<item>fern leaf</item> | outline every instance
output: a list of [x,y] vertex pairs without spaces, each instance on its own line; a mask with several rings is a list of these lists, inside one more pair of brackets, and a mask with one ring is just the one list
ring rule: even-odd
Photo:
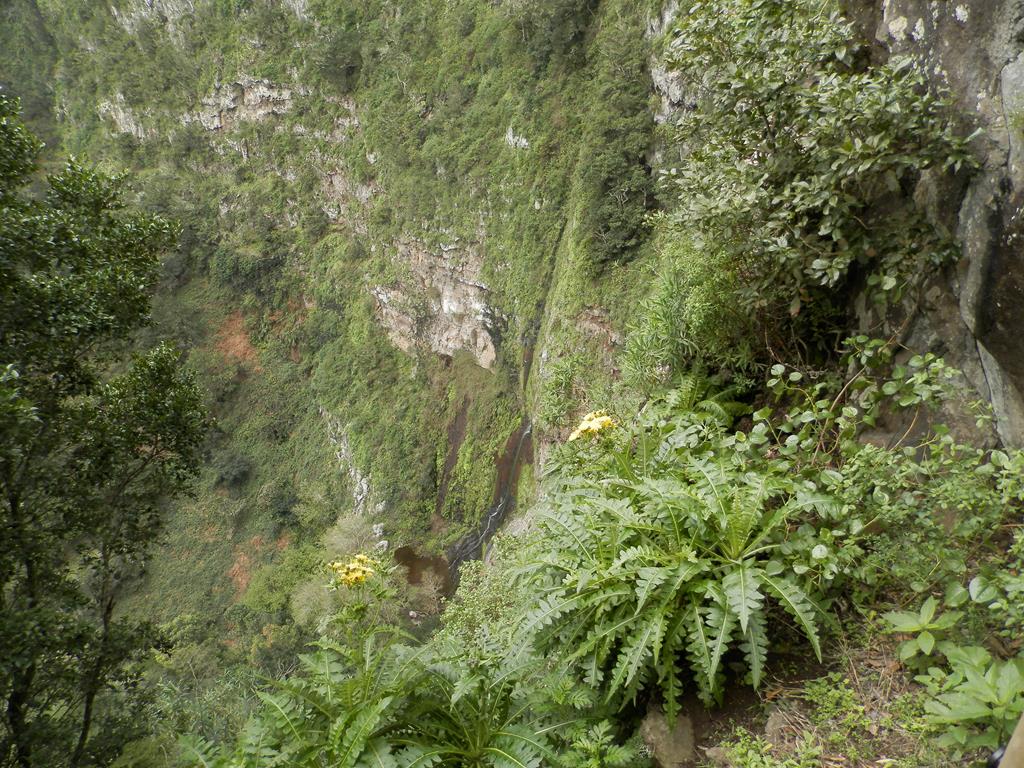
[[436,765],[442,761],[443,753],[441,749],[434,747],[425,747],[418,745],[412,745],[401,751],[397,756],[399,764],[406,768],[429,768]]
[[750,676],[751,683],[754,688],[759,688],[762,679],[767,656],[768,641],[765,626],[765,618],[763,612],[760,611],[751,615],[749,624],[745,634],[745,642],[740,646],[744,654]]
[[[372,733],[381,719],[382,714],[391,703],[391,698],[387,697],[370,706],[362,708],[352,717],[341,717],[332,728],[329,738],[337,768],[351,768],[355,765]],[[340,734],[334,729],[339,726],[344,729]]]
[[733,613],[724,606],[713,605],[707,609],[707,621],[710,632],[711,646],[711,661],[708,678],[710,682],[714,680],[714,676],[717,675],[722,656],[728,649],[735,626],[735,618]]
[[680,670],[677,658],[677,654],[683,634],[683,626],[687,615],[687,611],[677,611],[673,617],[666,630],[660,659],[656,663],[656,669],[658,676],[658,683],[662,693],[664,709],[671,723],[681,708],[679,702],[681,691]]
[[628,639],[618,657],[610,682],[608,696],[609,700],[621,687],[629,687],[635,680],[639,671],[649,657],[653,657],[655,648],[660,646],[665,627],[664,616],[659,612],[653,612],[641,629]]
[[688,631],[688,642],[687,647],[695,673],[705,679],[713,679],[711,641],[701,613],[699,603],[694,601],[686,612]]
[[276,722],[283,728],[289,730],[294,738],[298,741],[302,740],[297,727],[299,720],[295,715],[297,708],[293,702],[282,696],[275,696],[258,690],[257,695],[267,706],[267,710]]
[[762,583],[772,592],[776,595],[785,610],[797,620],[814,649],[817,658],[820,662],[822,657],[817,629],[815,613],[816,609],[805,592],[796,585],[781,578],[762,574]]
[[399,764],[396,758],[392,753],[390,744],[383,738],[375,738],[368,741],[365,747],[362,758],[357,765],[360,768],[399,768]]
[[179,738],[178,743],[182,753],[181,758],[188,765],[203,768],[221,768],[224,764],[224,757],[219,747],[214,745],[200,736],[196,735],[185,735]]
[[654,590],[666,580],[671,571],[667,568],[661,567],[644,567],[637,570],[637,580],[636,589],[637,605],[634,613],[639,614]]
[[722,584],[729,608],[739,619],[741,631],[746,634],[750,617],[760,612],[762,608],[764,597],[758,588],[762,570],[746,563],[742,563],[723,578]]
[[517,750],[525,757],[526,753],[538,757],[552,757],[551,753],[542,736],[525,726],[511,726],[495,733],[498,741],[505,744],[519,743],[521,748]]
[[545,627],[567,612],[577,601],[578,596],[571,596],[566,599],[564,595],[557,593],[540,599],[536,608],[527,614],[524,629],[528,632]]

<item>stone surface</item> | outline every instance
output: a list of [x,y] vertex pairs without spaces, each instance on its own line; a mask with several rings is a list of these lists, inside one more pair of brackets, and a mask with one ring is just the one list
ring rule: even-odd
[[120,93],[115,93],[112,99],[102,101],[97,104],[97,112],[100,116],[111,120],[117,132],[131,135],[140,140],[155,136],[155,131],[145,126],[140,116],[127,104],[124,96]]
[[[903,342],[915,351],[935,350],[962,371],[979,396],[992,402],[999,437],[1007,446],[1024,447],[1024,251],[1021,240],[1021,207],[1024,197],[1024,0],[977,0],[957,2],[946,0],[850,0],[847,11],[879,46],[877,55],[910,55],[923,65],[936,87],[948,89],[970,129],[979,126],[984,133],[972,143],[982,165],[965,186],[925,176],[918,196],[935,220],[958,234],[963,248],[961,263],[947,275],[935,275],[920,317],[913,322]],[[965,428],[969,417],[960,413],[961,426]]]
[[657,768],[682,768],[693,764],[697,757],[695,748],[694,731],[692,721],[685,715],[679,714],[671,725],[662,710],[652,708],[641,723],[640,732],[641,737],[649,749]]
[[193,14],[195,9],[193,0],[130,0],[119,5],[122,7],[111,6],[110,10],[116,21],[130,34],[135,34],[143,23],[149,23],[165,24],[173,30],[177,22],[183,17]]
[[[325,422],[328,441],[334,449],[340,471],[346,475],[349,481],[353,512],[360,515],[368,513],[377,514],[383,512],[383,503],[372,501],[372,479],[370,475],[361,471],[355,463],[347,433],[341,421],[321,405],[320,414]],[[373,529],[374,536],[379,540],[383,534],[383,523],[378,531],[375,525]]]
[[393,343],[410,354],[418,347],[425,347],[440,355],[451,356],[460,351],[471,353],[478,364],[485,369],[494,368],[497,356],[496,336],[501,319],[489,304],[489,289],[479,279],[483,259],[475,244],[463,245],[457,241],[430,248],[420,240],[406,239],[396,245],[395,262],[408,270],[408,277],[392,286],[376,286],[372,291],[377,300],[378,315]]
[[287,86],[275,84],[268,80],[242,75],[230,82],[217,85],[212,93],[201,99],[200,108],[182,117],[182,124],[197,122],[209,131],[222,131],[229,130],[240,122],[260,122],[272,116],[283,115],[292,109],[294,97],[298,95],[307,95],[312,91],[303,85]]

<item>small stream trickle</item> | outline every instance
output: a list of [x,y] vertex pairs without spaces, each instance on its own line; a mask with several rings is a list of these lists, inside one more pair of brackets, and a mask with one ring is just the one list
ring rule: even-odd
[[[458,584],[460,567],[463,562],[481,557],[487,542],[496,533],[515,506],[519,482],[524,464],[533,462],[532,420],[525,412],[520,423],[508,438],[502,451],[495,459],[496,475],[494,496],[491,503],[475,531],[465,536],[449,548],[445,558],[420,556],[412,547],[403,547],[395,552],[396,561],[409,568],[409,579],[412,584],[414,575],[422,572],[422,568],[436,569],[438,562],[447,563],[448,577],[444,584],[444,595],[450,595]],[[539,337],[554,274],[555,254],[564,234],[565,226],[564,221],[555,241],[549,270],[545,277],[543,290],[535,308],[534,318],[523,334],[523,354],[520,384],[525,399],[534,357],[535,346]],[[465,412],[467,405],[464,401],[459,414],[449,429],[449,456],[442,475],[436,512],[440,512],[447,489],[449,475],[465,430]]]
[[525,462],[532,462],[532,423],[528,417],[524,416],[518,427],[510,436],[497,462],[497,473],[494,496],[491,504],[475,532],[463,538],[450,548],[447,557],[453,580],[457,583],[459,566],[465,561],[481,557],[486,543],[497,531],[510,511],[514,508],[520,475]]

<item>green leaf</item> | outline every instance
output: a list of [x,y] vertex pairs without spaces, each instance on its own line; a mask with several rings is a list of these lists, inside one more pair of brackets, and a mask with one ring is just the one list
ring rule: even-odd
[[917,638],[917,643],[921,650],[926,655],[930,655],[935,645],[935,638],[929,631],[923,631]]
[[626,642],[618,657],[609,686],[609,697],[623,687],[629,687],[635,679],[638,672],[648,657],[654,658],[654,647],[660,645],[662,634],[665,628],[664,617],[661,613],[650,612],[654,615],[646,615],[646,620],[640,630],[633,633]]
[[924,602],[920,608],[919,617],[920,626],[924,627],[930,624],[934,616],[939,603],[934,596],[929,596]]
[[900,661],[905,663],[915,656],[916,656],[920,648],[917,639],[911,639],[900,644],[898,654]]
[[[391,698],[387,697],[370,705],[364,705],[350,718],[346,715],[339,717],[332,726],[328,742],[333,746],[332,753],[336,768],[352,768],[359,759],[366,744],[381,718],[383,712],[390,706]],[[336,731],[339,728],[343,729],[340,734]]]
[[399,764],[396,758],[392,753],[391,746],[385,738],[379,737],[368,741],[363,752],[362,758],[358,764],[360,768],[399,768]]
[[806,594],[800,588],[784,579],[762,575],[762,583],[776,595],[785,610],[797,620],[811,644],[819,661],[821,660],[820,642],[817,631],[816,610]]
[[642,567],[637,570],[637,582],[636,586],[637,606],[635,610],[636,614],[640,613],[653,591],[665,581],[671,572],[671,569],[660,567]]
[[910,633],[919,631],[922,627],[918,613],[902,612],[888,612],[882,614],[882,618],[891,625],[890,632]]
[[760,687],[767,657],[768,640],[765,628],[764,616],[761,611],[751,616],[749,626],[746,632],[745,641],[740,647],[743,651],[751,679],[751,683],[755,689]]
[[748,622],[752,614],[758,613],[762,609],[763,597],[758,588],[762,571],[755,567],[742,563],[724,577],[722,582],[729,609],[738,617],[742,633],[746,633]]

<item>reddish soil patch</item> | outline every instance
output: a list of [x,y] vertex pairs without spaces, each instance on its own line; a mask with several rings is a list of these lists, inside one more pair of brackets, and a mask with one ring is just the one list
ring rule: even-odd
[[218,331],[216,348],[225,358],[246,364],[253,370],[257,372],[262,370],[258,357],[258,352],[251,342],[250,337],[246,329],[243,315],[238,311],[228,316]]
[[251,580],[252,561],[250,555],[245,552],[241,552],[236,555],[235,561],[228,572],[228,576],[232,580],[236,593],[236,598],[241,596],[247,588]]
[[264,546],[264,538],[260,535],[256,535],[250,540],[245,548],[236,548],[235,560],[227,573],[235,589],[236,599],[240,598],[247,588],[251,580],[254,562],[254,557],[258,557]]

